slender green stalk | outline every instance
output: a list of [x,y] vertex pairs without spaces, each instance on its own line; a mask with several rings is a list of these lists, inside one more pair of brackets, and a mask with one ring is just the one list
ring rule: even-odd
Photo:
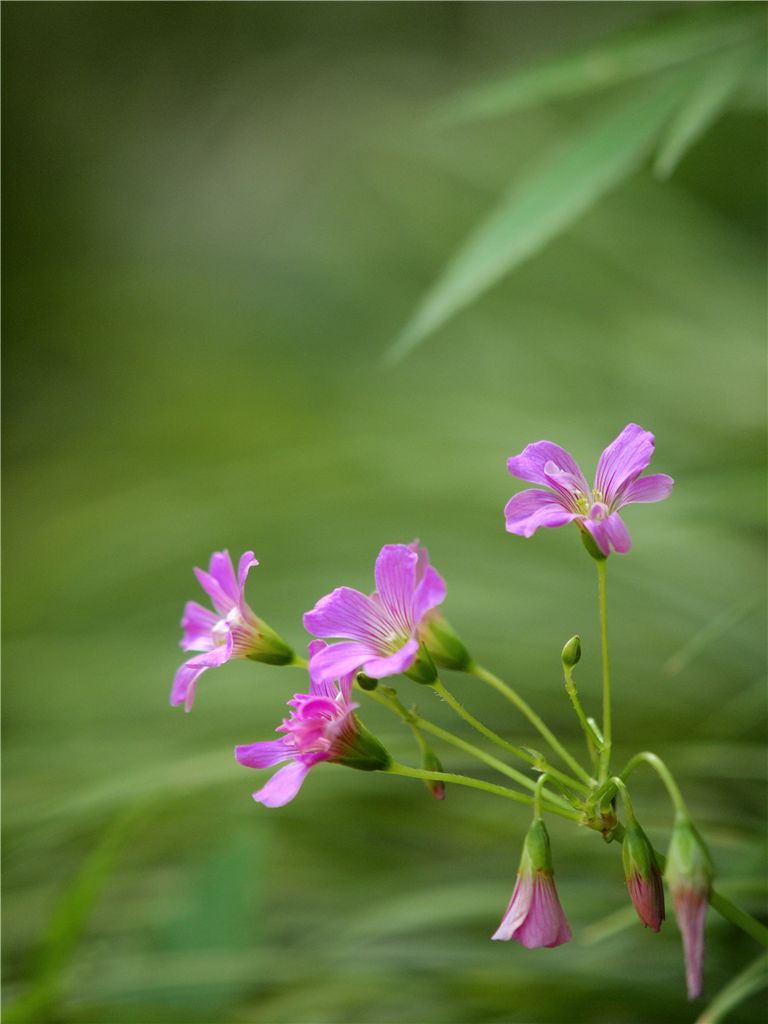
[[[508,742],[469,713],[457,699],[446,688],[440,680],[436,680],[432,685],[433,689],[450,705],[455,712],[477,731],[502,748],[510,752],[519,758],[535,766],[539,765],[540,761],[532,754]],[[585,793],[589,792],[589,775],[573,760],[573,765],[585,779],[584,783],[547,766],[550,775],[568,787]]]
[[542,792],[543,786],[547,778],[547,774],[543,773],[537,781],[534,793],[534,818],[538,820],[542,820]]
[[[386,687],[381,687],[374,691],[365,691],[368,696],[395,713],[414,730],[428,732],[452,746],[465,752],[523,786],[533,791],[535,787],[535,781],[490,754],[446,730],[426,720],[415,712],[404,707],[393,690]],[[551,802],[561,807],[569,808],[570,804],[557,795],[548,792],[544,795]]]
[[287,667],[294,667],[302,669],[306,669],[308,666],[307,660],[300,656],[294,653],[293,660],[287,663]]
[[609,776],[612,741],[612,704],[608,634],[606,578],[606,571],[607,559],[596,561],[598,576],[599,604],[599,616],[600,620],[603,700],[603,714],[602,727],[603,743],[600,755],[599,782],[604,783]]
[[[550,746],[571,769],[581,779],[588,785],[591,781],[589,774],[562,745],[542,720],[519,694],[492,672],[474,662],[466,669],[469,673],[492,686],[516,707],[523,714]],[[551,771],[552,777],[557,777],[556,773]]]
[[628,821],[633,824],[636,820],[633,807],[628,789],[622,779],[617,776],[613,776],[610,781],[614,784],[621,795]]
[[[428,781],[432,780],[461,785],[485,791],[523,804],[532,805],[534,798],[505,787],[467,776],[442,772],[432,772],[413,768],[392,761],[387,771],[393,774]],[[553,813],[572,820],[581,821],[581,816],[578,812],[558,807],[547,808]]]
[[660,777],[666,788],[676,811],[682,815],[689,816],[682,794],[671,773],[663,761],[655,753],[644,751],[633,756],[620,774],[620,780],[626,780],[640,763],[646,763],[652,767]]
[[594,767],[598,761],[598,750],[595,740],[595,736],[582,707],[573,675],[573,671],[570,666],[563,664],[563,669],[565,681],[565,688],[577,717],[582,727],[585,737],[588,753]]

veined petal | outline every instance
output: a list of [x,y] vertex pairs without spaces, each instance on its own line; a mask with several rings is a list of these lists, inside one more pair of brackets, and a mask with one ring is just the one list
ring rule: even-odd
[[612,549],[619,553],[627,553],[631,548],[631,539],[624,523],[618,513],[613,513],[602,519],[594,519],[588,518],[584,520],[584,524],[589,530],[603,554],[608,556]]
[[416,568],[419,554],[406,545],[393,544],[384,546],[378,555],[375,566],[376,590],[383,604],[394,620],[405,632],[409,632],[413,626],[413,607],[416,584]]
[[534,878],[533,895],[525,921],[519,927],[515,936],[526,948],[554,947],[571,939],[571,932],[558,898],[553,878],[541,875]]
[[313,656],[310,662],[310,674],[314,685],[342,678],[351,673],[356,673],[366,662],[378,657],[378,651],[369,645],[351,641],[330,645],[319,651]]
[[505,507],[506,531],[525,537],[531,537],[539,527],[559,527],[579,518],[579,514],[572,512],[563,505],[559,497],[551,492],[529,489],[513,496]]
[[538,441],[527,446],[519,455],[511,457],[507,463],[509,472],[514,476],[525,481],[545,485],[549,484],[545,470],[547,463],[552,462],[558,470],[566,472],[579,482],[579,489],[585,493],[589,489],[583,474],[578,464],[568,452],[558,445],[548,441]]
[[633,503],[648,503],[660,501],[666,499],[671,492],[674,482],[673,478],[665,474],[652,474],[639,478],[629,484],[621,495],[621,505]]
[[319,652],[330,646],[320,639],[315,639],[308,644],[310,683],[310,692],[313,696],[326,697],[334,700],[338,692],[332,679],[326,678],[322,680],[318,678],[316,666],[313,667],[313,659]]
[[258,561],[254,556],[253,551],[246,551],[239,560],[237,576],[237,588],[239,593],[239,597],[242,602],[243,599],[243,590],[250,568],[260,565]]
[[447,589],[445,581],[431,565],[427,565],[420,581],[417,585],[413,601],[414,622],[417,626],[425,614],[442,603],[446,595]]
[[219,619],[213,612],[194,601],[186,602],[181,623],[184,634],[180,645],[185,649],[205,651],[211,649],[214,643],[211,632]]
[[518,875],[513,893],[500,925],[493,935],[492,940],[508,941],[515,937],[515,932],[524,921],[528,912],[533,893],[533,884],[531,878]]
[[199,654],[186,662],[180,667],[175,676],[170,699],[172,705],[185,704],[185,710],[189,711],[194,701],[195,691],[197,680],[205,669],[222,665],[231,658],[233,647],[232,635],[228,633],[226,639],[226,643],[209,651]]
[[253,794],[253,799],[268,807],[277,807],[282,806],[291,801],[297,794],[311,766],[299,761],[294,761],[279,770],[261,789]]
[[237,604],[237,600],[232,598],[228,593],[223,590],[218,580],[211,574],[201,569],[196,567],[194,573],[202,588],[205,590],[219,614],[224,618]]
[[283,739],[272,741],[257,742],[252,744],[235,746],[235,757],[238,763],[250,768],[258,769],[270,767],[288,759],[292,758],[292,752]]
[[371,645],[376,650],[381,646],[385,647],[395,638],[394,630],[383,609],[367,596],[352,588],[340,587],[320,599],[312,610],[304,614],[303,623],[308,632],[327,638],[347,638]]
[[595,480],[595,488],[607,504],[611,505],[623,487],[635,480],[650,462],[655,445],[654,435],[636,424],[630,422],[602,453],[599,460]]
[[405,671],[412,665],[419,648],[419,641],[415,637],[406,642],[402,648],[391,655],[384,657],[375,657],[365,662],[362,666],[365,674],[373,678],[383,678],[391,675],[395,675]]

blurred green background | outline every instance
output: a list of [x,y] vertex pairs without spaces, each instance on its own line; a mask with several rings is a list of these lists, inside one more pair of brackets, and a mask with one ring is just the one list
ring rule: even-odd
[[[713,851],[722,890],[758,914],[764,905],[764,703],[765,129],[759,94],[739,94],[663,183],[644,164],[534,256],[392,366],[381,358],[452,254],[509,187],[622,86],[545,101],[499,118],[446,124],[433,111],[465,88],[698,5],[590,3],[4,4],[5,562],[5,996],[18,1020],[247,1023],[691,1022],[675,923],[653,936],[628,914],[618,850],[558,819],[551,827],[559,889],[576,938],[554,951],[489,941],[512,890],[527,811],[486,795],[452,789],[440,805],[416,782],[322,766],[291,805],[271,812],[249,798],[264,777],[234,763],[233,744],[269,738],[300,675],[242,662],[205,674],[191,715],[168,707],[183,601],[201,597],[190,570],[220,547],[257,552],[247,594],[252,607],[300,649],[307,641],[300,615],[337,584],[369,588],[379,546],[420,536],[450,586],[445,610],[478,659],[511,681],[579,748],[558,665],[561,643],[579,631],[586,651],[577,676],[591,711],[599,695],[594,571],[573,530],[544,531],[530,542],[504,534],[502,507],[515,488],[504,460],[539,437],[560,441],[590,470],[602,448],[632,419],[657,433],[654,468],[677,478],[672,500],[627,511],[634,551],[609,563],[617,762],[641,746],[657,750],[675,771]],[[759,952],[752,940],[710,913],[705,992],[710,998]],[[447,684],[514,743],[535,742],[522,720],[479,682],[453,676]],[[658,845],[666,844],[671,813],[659,785],[641,772],[633,789],[640,818]],[[400,760],[416,763],[410,736],[373,703],[363,716]],[[450,709],[405,680],[400,695],[450,728]],[[727,1017],[744,1023],[762,1019],[756,995]],[[447,770],[475,770],[453,751],[441,750]]]

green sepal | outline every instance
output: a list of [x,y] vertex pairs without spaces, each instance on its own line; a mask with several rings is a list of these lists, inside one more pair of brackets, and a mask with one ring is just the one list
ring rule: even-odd
[[583,545],[592,558],[596,561],[604,561],[607,557],[599,548],[590,531],[580,524],[582,523],[577,523],[580,532]]
[[256,648],[247,654],[247,658],[254,661],[281,666],[288,665],[294,662],[295,654],[291,647],[273,630],[263,621],[259,620],[258,630],[259,636]]
[[653,848],[644,831],[636,820],[626,823],[622,847],[622,856],[625,878],[628,880],[633,877],[639,876],[648,882],[661,873]]
[[677,813],[668,851],[665,873],[665,879],[672,891],[679,888],[689,888],[708,895],[711,890],[714,870],[710,855],[703,840],[689,818],[683,813]]
[[429,685],[433,684],[437,679],[437,671],[434,663],[426,647],[422,643],[419,648],[416,658],[409,669],[404,673],[407,677],[420,684]]
[[548,833],[543,820],[535,819],[530,826],[525,839],[519,869],[520,874],[529,874],[535,871],[543,871],[551,874],[553,870],[552,865],[551,848]]
[[472,659],[463,642],[445,618],[438,612],[432,612],[426,616],[419,629],[419,636],[422,642],[427,648],[436,665],[458,671],[466,671],[472,665]]
[[581,638],[577,635],[571,638],[564,646],[562,650],[561,656],[562,664],[568,668],[573,668],[580,661],[581,655]]
[[355,718],[355,729],[343,738],[344,755],[328,759],[332,762],[363,771],[386,771],[391,763],[391,757],[379,740],[362,724],[359,719]]

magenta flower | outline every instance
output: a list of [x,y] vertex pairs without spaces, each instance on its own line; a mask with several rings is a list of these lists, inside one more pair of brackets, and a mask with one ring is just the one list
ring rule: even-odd
[[540,527],[558,527],[574,521],[591,534],[603,555],[608,556],[612,549],[621,554],[631,549],[630,536],[618,511],[626,504],[661,501],[670,495],[674,480],[665,474],[640,475],[650,463],[654,447],[654,436],[631,422],[603,452],[598,463],[594,487],[590,488],[579,466],[568,452],[552,442],[540,441],[529,445],[518,455],[508,459],[508,471],[519,479],[549,487],[548,491],[532,489],[515,494],[505,506],[506,530],[514,534],[530,538]]
[[[316,674],[311,674],[310,693],[296,694],[287,704],[294,709],[276,730],[285,734],[281,739],[236,746],[235,759],[244,766],[257,769],[270,767],[285,761],[289,761],[259,790],[253,794],[253,799],[269,807],[282,806],[294,798],[311,768],[324,761],[343,764],[363,770],[383,770],[389,763],[389,756],[381,745],[356,718],[353,712],[359,706],[349,700],[355,673],[348,673],[339,682],[321,681]],[[309,646],[310,659],[326,646],[323,641],[313,641]]]
[[293,652],[248,606],[244,597],[244,587],[250,568],[259,564],[252,551],[245,552],[239,560],[237,578],[227,550],[212,553],[208,572],[195,568],[195,576],[212,601],[214,612],[193,601],[186,604],[181,624],[184,631],[181,643],[182,649],[203,652],[185,662],[176,673],[170,699],[172,706],[183,704],[188,712],[192,707],[198,678],[207,668],[219,666],[234,658],[248,658],[273,664],[289,664],[293,659]]
[[370,596],[348,587],[338,588],[318,601],[314,608],[303,616],[304,626],[310,633],[327,638],[343,638],[344,642],[325,647],[312,656],[311,670],[321,682],[343,677],[360,669],[371,678],[381,678],[407,671],[416,660],[420,644],[418,629],[426,614],[445,599],[446,587],[442,577],[409,545],[386,545],[378,555],[375,567],[376,591]]
[[512,896],[500,925],[491,939],[507,941],[514,939],[527,948],[554,947],[567,942],[572,936],[569,926],[559,900],[553,876],[549,838],[545,827],[541,819],[535,819],[526,837],[517,880]]

